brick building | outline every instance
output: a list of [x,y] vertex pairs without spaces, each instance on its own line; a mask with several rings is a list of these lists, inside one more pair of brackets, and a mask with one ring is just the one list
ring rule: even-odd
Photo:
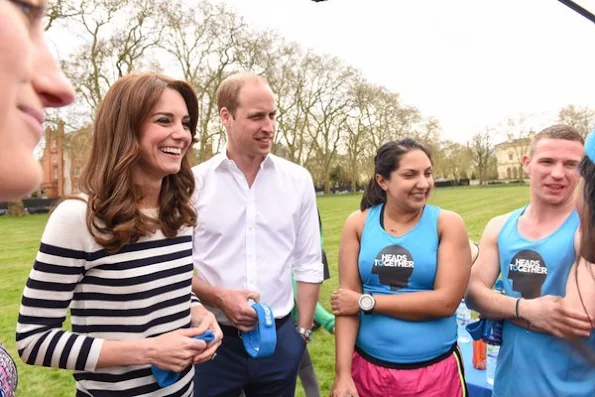
[[61,197],[78,192],[78,179],[87,160],[89,155],[90,139],[90,133],[89,129],[84,128],[80,130],[65,134],[64,129],[64,125],[60,124],[56,129],[47,129],[45,132],[45,146],[42,159],[43,179],[41,186],[41,197],[54,198]]
[[40,187],[42,196],[49,198],[56,198],[64,195],[64,124],[60,124],[56,129],[46,129],[45,134],[45,146],[42,160],[43,176],[43,180]]

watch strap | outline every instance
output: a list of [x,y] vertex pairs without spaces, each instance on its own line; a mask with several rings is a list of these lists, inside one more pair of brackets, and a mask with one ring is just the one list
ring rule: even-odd
[[372,301],[373,303],[371,308],[369,309],[364,309],[361,305],[359,301],[358,304],[359,305],[361,310],[365,315],[369,315],[373,313],[374,312],[375,304],[375,298],[370,294],[361,294],[363,295],[359,298],[361,299],[363,297],[369,297]]
[[299,327],[297,330],[300,335],[308,342],[310,342],[312,338],[312,330]]

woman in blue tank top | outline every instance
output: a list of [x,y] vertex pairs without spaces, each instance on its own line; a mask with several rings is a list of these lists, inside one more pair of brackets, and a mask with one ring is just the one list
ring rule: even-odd
[[375,176],[370,182],[362,199],[360,209],[348,217],[342,235],[339,254],[340,289],[333,294],[331,302],[336,319],[336,376],[331,396],[466,396],[462,362],[456,345],[457,331],[455,312],[467,286],[471,265],[471,254],[464,222],[458,214],[427,204],[427,200],[434,185],[430,152],[424,145],[411,139],[405,139],[387,143],[378,150],[375,159]]

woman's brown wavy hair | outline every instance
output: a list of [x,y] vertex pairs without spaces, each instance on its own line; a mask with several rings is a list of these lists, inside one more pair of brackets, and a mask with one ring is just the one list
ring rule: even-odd
[[196,94],[188,83],[157,74],[146,73],[126,76],[119,79],[108,91],[97,110],[94,122],[92,146],[90,158],[79,180],[80,190],[88,196],[88,204],[86,220],[88,229],[96,242],[112,253],[118,252],[125,245],[137,242],[139,238],[160,229],[167,238],[175,237],[178,231],[184,225],[193,227],[196,223],[196,213],[190,201],[194,190],[195,183],[188,159],[190,148],[186,153],[182,161],[180,172],[166,176],[163,180],[159,197],[159,220],[152,218],[140,212],[138,204],[142,197],[140,189],[134,185],[133,170],[139,165],[141,158],[141,149],[139,143],[140,129],[166,88],[172,89],[180,93],[186,104],[190,118],[190,129],[194,143],[198,118],[198,106]]

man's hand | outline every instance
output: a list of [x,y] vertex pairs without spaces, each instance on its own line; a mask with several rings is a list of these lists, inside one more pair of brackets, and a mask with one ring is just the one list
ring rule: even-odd
[[213,314],[202,306],[194,306],[192,309],[192,317],[191,321],[192,327],[196,328],[200,335],[209,329],[215,336],[214,340],[207,344],[207,348],[201,353],[195,356],[193,360],[193,364],[199,364],[214,358],[216,351],[222,343],[223,334],[215,317]]
[[591,325],[588,317],[585,313],[573,309],[567,305],[564,299],[558,296],[547,295],[533,299],[522,299],[519,303],[519,313],[522,319],[527,320],[531,325],[530,329],[536,328],[536,330],[546,332],[560,338],[569,339],[580,337],[589,337],[591,330]]
[[331,298],[331,305],[333,314],[337,316],[350,316],[358,314],[359,310],[359,299],[361,294],[348,289],[340,288],[334,292]]
[[218,306],[224,313],[228,319],[232,322],[233,326],[244,332],[250,331],[256,326],[258,318],[256,311],[252,308],[248,302],[248,299],[252,299],[258,303],[260,296],[258,292],[246,290],[222,290],[218,299],[219,303]]

